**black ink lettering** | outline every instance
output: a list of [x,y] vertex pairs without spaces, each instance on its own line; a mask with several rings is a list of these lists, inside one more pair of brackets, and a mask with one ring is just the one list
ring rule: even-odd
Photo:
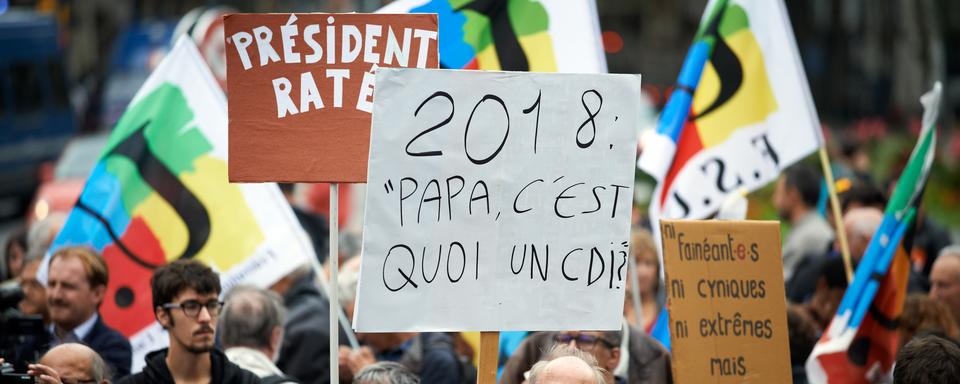
[[528,187],[537,182],[544,182],[544,179],[539,179],[532,181],[526,185],[520,190],[516,196],[514,201],[513,208],[514,212],[519,214],[527,212],[533,209],[529,208],[522,210],[518,209],[517,204],[521,194],[525,191]]
[[564,257],[562,261],[561,268],[562,274],[566,280],[571,281],[576,281],[580,278],[576,277],[572,277],[567,274],[565,268],[566,262],[568,257],[575,252],[579,251],[583,251],[583,249],[581,248],[575,248],[567,253]]
[[619,190],[622,188],[627,188],[627,186],[617,185],[613,185],[613,184],[610,186],[614,187],[615,191],[613,200],[613,204],[611,218],[615,218],[616,213],[619,194]]
[[530,277],[532,281],[534,274],[534,263],[536,264],[536,268],[543,281],[547,281],[547,275],[549,264],[549,244],[545,245],[546,248],[545,253],[545,261],[542,265],[539,258],[534,244],[530,244],[531,254],[531,264]]
[[[596,138],[596,124],[594,119],[599,113],[602,107],[603,99],[599,92],[591,89],[584,92],[581,96],[581,101],[584,108],[588,115],[588,117],[578,128],[576,136],[576,142],[579,147],[584,149],[590,147]],[[591,111],[586,102],[584,97],[589,93],[593,93],[599,99],[599,104],[596,111]],[[585,142],[581,140],[580,136],[587,123],[590,123],[592,128],[589,140]]]
[[[452,242],[448,248],[447,261],[447,266],[446,266],[448,278],[450,282],[455,283],[459,281],[463,276],[466,266],[466,259],[465,250],[461,243],[457,242]],[[462,258],[463,262],[461,266],[461,271],[456,279],[453,278],[450,269],[450,262],[452,258],[452,251],[455,246],[459,248]]]
[[720,192],[727,193],[734,188],[741,186],[743,183],[741,176],[737,175],[735,185],[724,185],[724,179],[726,168],[725,162],[718,158],[712,158],[700,168],[707,177],[708,175],[708,166],[716,163],[718,171],[715,181],[715,185]]
[[[605,268],[605,263],[602,256],[597,248],[593,247],[590,252],[590,260],[588,268],[588,282],[587,286],[590,286],[601,278],[604,272]],[[592,274],[594,262],[595,258],[600,261],[600,271],[594,279]]]
[[758,141],[762,141],[764,146],[762,154],[770,157],[774,164],[774,165],[779,167],[779,156],[770,143],[766,134],[762,134],[761,136],[755,137],[750,141],[755,147]]
[[[509,135],[510,127],[510,122],[509,113],[502,99],[495,95],[487,94],[476,104],[469,117],[464,130],[464,150],[469,160],[473,163],[478,165],[482,165],[487,163],[497,156],[504,146]],[[485,158],[481,159],[477,159],[472,156],[468,145],[468,135],[472,119],[477,109],[483,102],[489,100],[493,100],[499,103],[503,110],[507,120],[506,130],[499,146],[492,154]]]
[[[472,205],[474,201],[485,200],[486,204],[486,210],[488,215],[490,212],[490,206],[489,195],[486,183],[480,179],[473,187],[471,193],[470,202],[468,206],[468,213],[472,216]],[[475,195],[478,186],[483,186],[483,194],[478,196]]]
[[405,148],[405,151],[408,155],[417,157],[434,156],[439,156],[443,154],[441,150],[417,152],[412,152],[410,148],[415,141],[424,135],[445,125],[451,121],[455,110],[454,101],[450,95],[443,91],[438,91],[434,93],[420,104],[415,111],[414,116],[417,116],[424,105],[437,97],[442,97],[447,99],[450,103],[450,113],[443,121],[421,132],[412,138],[407,144]]
[[564,194],[569,190],[579,185],[583,185],[586,183],[580,182],[571,185],[564,189],[555,199],[554,209],[556,216],[565,219],[575,217],[572,215],[564,215],[559,212],[559,208],[558,206],[561,199],[568,199],[575,198],[575,196],[565,196]]
[[584,214],[591,213],[599,211],[601,208],[601,203],[600,198],[597,192],[598,189],[605,190],[606,188],[602,186],[597,186],[592,189],[592,192],[595,199],[596,204],[596,208],[592,210],[584,211],[581,213]]
[[[418,208],[417,223],[420,223],[421,214],[422,208],[425,203],[430,203],[436,201],[437,222],[441,221],[440,220],[440,208],[441,210],[440,201],[440,189],[438,181],[435,179],[431,179],[425,187],[421,195],[421,200]],[[431,186],[434,186],[436,194],[426,198],[426,193],[427,193]]]
[[[414,194],[418,188],[418,184],[416,180],[409,177],[405,177],[400,180],[400,189],[399,212],[401,228],[403,225],[403,204],[404,200],[408,198]],[[412,181],[414,187],[412,191],[411,190],[409,194],[403,195],[404,186],[404,181]]]
[[681,208],[683,213],[678,218],[684,218],[688,216],[690,212],[689,204],[682,198],[680,196],[677,192],[672,192],[672,196],[677,203]]
[[[448,204],[448,220],[452,220],[452,199],[462,192],[465,185],[464,178],[460,176],[456,175],[450,177],[446,179],[446,185],[448,192],[447,198]],[[459,188],[456,193],[451,192],[452,188],[450,182],[453,180],[459,180],[460,184]]]
[[528,108],[521,111],[525,114],[529,114],[535,109],[537,110],[534,133],[533,150],[534,154],[536,154],[537,150],[538,133],[539,125],[540,105],[542,93],[542,89],[538,91],[538,96],[534,104]]
[[518,276],[521,271],[522,273],[522,269],[525,264],[526,256],[526,246],[524,243],[523,254],[519,268],[514,269],[514,265],[515,251],[518,245],[515,245],[512,247],[510,264],[512,273]]
[[425,269],[425,254],[427,249],[426,245],[423,249],[421,259],[421,269],[423,278],[426,283],[432,283],[435,279],[439,270],[439,265],[441,261],[442,255],[442,244],[438,249],[438,255],[435,270],[433,276],[427,280]]
[[[418,288],[417,284],[411,280],[411,276],[414,274],[413,269],[415,266],[415,257],[412,251],[412,249],[407,246],[402,244],[398,244],[390,248],[390,249],[384,259],[382,271],[382,279],[385,287],[392,292],[396,292],[403,288],[408,284],[412,284],[414,288]],[[387,262],[395,249],[402,248],[407,252],[411,260],[410,273],[405,273],[401,268],[396,268],[400,275],[404,278],[405,282],[400,286],[395,288],[390,286],[386,279],[386,272]]]

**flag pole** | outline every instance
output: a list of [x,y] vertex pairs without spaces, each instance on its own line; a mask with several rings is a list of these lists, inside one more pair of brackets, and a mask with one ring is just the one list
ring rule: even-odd
[[329,323],[330,335],[329,339],[330,357],[330,382],[335,384],[339,383],[339,328],[338,330],[340,308],[338,286],[338,282],[339,254],[338,250],[339,230],[338,216],[339,188],[339,183],[330,183],[329,222],[329,253],[328,257],[330,269],[329,300],[330,309],[329,316]]
[[840,243],[841,253],[844,265],[845,273],[848,284],[853,280],[854,271],[842,217],[841,208],[837,194],[835,182],[830,165],[830,161],[828,155],[825,144],[820,146],[819,151],[819,156],[826,182],[830,203],[831,203],[837,237]]

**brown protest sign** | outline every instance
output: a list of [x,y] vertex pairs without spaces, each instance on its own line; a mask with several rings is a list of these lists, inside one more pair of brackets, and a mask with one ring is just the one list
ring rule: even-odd
[[227,64],[229,134],[229,179],[233,182],[366,182],[374,78],[373,69],[380,67],[438,68],[438,20],[436,14],[232,14],[224,16]]
[[780,247],[779,223],[774,221],[664,221],[661,225],[672,351],[673,373],[678,384],[727,383],[790,383],[792,379],[788,342],[785,296]]

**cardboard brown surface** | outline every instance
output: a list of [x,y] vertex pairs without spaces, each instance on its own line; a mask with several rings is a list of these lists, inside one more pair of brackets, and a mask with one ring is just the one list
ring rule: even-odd
[[673,372],[677,384],[728,383],[791,383],[792,379],[788,342],[785,295],[780,247],[780,227],[777,221],[684,221],[662,220],[661,227],[671,337]]
[[[415,67],[438,68],[438,21],[436,14],[232,14],[224,17],[227,65],[229,132],[229,178],[231,182],[366,182],[367,167],[372,104],[373,64],[382,67]],[[338,70],[346,70],[349,78],[340,77],[340,106],[335,105]],[[316,84],[316,94],[309,88],[310,83]],[[335,56],[328,55],[331,42]],[[312,95],[319,95],[320,103],[316,102]]]

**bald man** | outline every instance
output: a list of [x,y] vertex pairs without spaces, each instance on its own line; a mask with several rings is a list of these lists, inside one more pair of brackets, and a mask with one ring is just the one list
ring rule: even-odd
[[960,325],[960,246],[952,245],[943,249],[935,261],[932,267],[930,276],[931,284],[930,297],[945,304],[950,310],[955,321]]
[[883,212],[877,208],[869,207],[851,208],[846,212],[843,217],[844,228],[847,236],[850,254],[854,264],[858,263],[863,256],[873,236],[883,221]]
[[528,384],[608,384],[604,378],[603,370],[598,366],[595,358],[591,355],[568,345],[557,344],[553,346],[547,354],[545,359],[535,364],[530,370]]
[[28,374],[37,378],[37,383],[58,384],[62,382],[94,383],[103,384],[109,384],[109,372],[103,359],[93,349],[78,343],[65,343],[57,346],[48,351],[40,360],[38,364],[29,365]]

